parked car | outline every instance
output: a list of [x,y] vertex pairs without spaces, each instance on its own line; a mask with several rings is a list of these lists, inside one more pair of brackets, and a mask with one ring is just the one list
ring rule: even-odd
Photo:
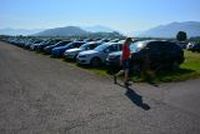
[[191,49],[194,45],[194,43],[193,42],[189,42],[186,47],[187,50],[191,50]]
[[76,60],[77,55],[81,52],[84,51],[88,50],[92,50],[103,43],[99,42],[90,42],[88,43],[87,43],[78,48],[69,49],[65,51],[64,56],[67,60],[68,59]]
[[31,38],[28,40],[27,41],[25,44],[21,45],[20,46],[26,49],[30,49],[30,46],[34,44],[40,43],[45,40],[37,38]]
[[86,43],[83,41],[75,41],[73,42],[72,42],[64,46],[57,47],[53,48],[51,54],[53,54],[51,55],[55,57],[59,57],[63,56],[64,52],[69,49],[74,48],[80,47],[82,45]]
[[[182,63],[183,63],[184,59],[184,53],[182,49],[175,43],[170,42],[166,41],[150,40],[146,40],[148,41],[139,41],[134,43],[130,45],[130,49],[132,54],[131,65],[132,66],[134,70],[141,72],[148,58],[149,65],[148,65],[150,68],[155,70],[158,71],[162,69],[168,69],[176,66],[176,67]],[[120,58],[122,54],[122,52],[120,51],[118,52],[117,52],[109,54],[106,60],[107,65],[112,69],[118,68],[119,70],[121,67],[120,62]]]
[[105,42],[109,42],[110,40],[111,39],[104,38],[98,41]]
[[110,42],[119,42],[121,40],[117,38],[117,39],[110,40]]
[[23,38],[25,37],[21,38],[17,37],[14,37],[10,38],[10,40],[8,42],[16,46],[21,47],[25,47],[23,46],[27,43],[28,39],[29,38]]
[[109,43],[105,43],[97,47],[93,50],[89,50],[85,51],[79,53],[77,57],[77,62],[80,64],[89,64],[93,66],[94,67],[101,65],[103,63],[105,63],[106,57],[107,57],[109,53],[121,50],[122,48],[122,44],[120,43],[115,43],[107,42]]
[[200,44],[193,44],[195,45],[191,47],[190,50],[193,52],[200,52]]
[[[121,67],[120,62],[120,60],[122,53],[121,49],[120,51],[110,53],[107,57],[106,60],[106,65],[108,66],[115,67],[119,67],[117,68]],[[135,45],[137,44],[135,43],[140,41],[136,40],[132,42],[130,46],[131,55],[133,53],[134,53],[139,50],[139,46]],[[121,40],[121,43],[124,44],[125,40]]]
[[39,51],[43,51],[45,47],[56,44],[57,43],[62,40],[60,39],[49,39],[49,40],[42,42],[35,46],[35,50]]
[[65,41],[60,41],[52,45],[49,45],[44,48],[45,53],[50,54],[53,48],[54,48],[66,45],[70,43],[72,41],[68,40],[63,40]]
[[48,43],[50,40],[44,40],[39,42],[35,42],[31,45],[30,46],[30,50],[34,50],[32,51],[36,50],[36,49],[39,45]]
[[35,50],[36,47],[34,46],[36,46],[43,42],[46,42],[47,40],[34,39],[30,44],[29,47],[29,49],[34,50]]

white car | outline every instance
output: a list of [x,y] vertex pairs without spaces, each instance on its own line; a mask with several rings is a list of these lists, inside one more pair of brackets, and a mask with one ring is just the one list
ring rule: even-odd
[[77,55],[81,52],[84,51],[88,50],[92,50],[98,46],[101,45],[101,42],[89,42],[85,44],[78,48],[76,48],[70,49],[65,51],[64,56],[66,59],[72,59],[76,60]]
[[193,48],[194,47],[194,43],[190,42],[189,42],[186,47],[187,50],[189,50]]
[[98,66],[102,64],[103,62],[104,64],[109,53],[119,51],[122,49],[122,43],[118,43],[108,42],[109,43],[105,43],[97,47],[93,50],[89,50],[85,51],[79,53],[77,57],[77,62],[80,64],[89,64],[95,67],[96,66]]

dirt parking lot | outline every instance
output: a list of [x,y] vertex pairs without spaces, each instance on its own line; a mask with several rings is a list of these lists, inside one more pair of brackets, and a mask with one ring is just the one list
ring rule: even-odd
[[0,134],[63,134],[70,133],[101,134],[110,133],[117,134],[119,133],[132,134],[199,134],[200,132],[200,80],[192,80],[180,83],[162,84],[157,87],[146,84],[133,84],[128,90],[118,85],[114,85],[111,79],[98,76],[82,69],[70,65],[58,59],[54,59],[10,45],[6,43],[0,42]]

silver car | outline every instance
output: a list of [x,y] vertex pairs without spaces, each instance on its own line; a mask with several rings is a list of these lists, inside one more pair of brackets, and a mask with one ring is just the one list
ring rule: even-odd
[[64,56],[67,60],[68,59],[76,60],[77,55],[81,52],[84,51],[88,50],[92,50],[103,43],[100,42],[89,42],[85,44],[78,48],[76,48],[70,49],[65,51]]
[[117,51],[120,51],[122,48],[122,43],[118,43],[108,42],[109,43],[105,43],[97,47],[93,50],[89,50],[85,51],[79,53],[77,57],[77,62],[80,64],[89,64],[95,67],[96,66],[98,66],[104,63],[105,63],[105,61],[109,53]]

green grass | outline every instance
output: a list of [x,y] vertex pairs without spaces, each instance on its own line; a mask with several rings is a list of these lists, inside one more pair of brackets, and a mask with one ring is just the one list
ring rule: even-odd
[[[190,79],[200,78],[200,53],[195,53],[187,51],[184,51],[185,59],[184,63],[181,65],[179,69],[172,71],[164,71],[157,74],[155,74],[151,72],[149,72],[150,75],[145,77],[145,78],[140,76],[134,75],[133,75],[131,79],[135,82],[143,82],[158,83],[169,82],[173,82],[182,81]],[[67,64],[71,65],[80,69],[82,69],[98,75],[101,76],[105,77],[110,76],[110,73],[109,73],[107,68],[105,67],[101,67],[95,68],[88,66],[80,66],[75,63],[76,62],[71,61],[67,61]]]
[[170,71],[162,72],[156,75],[154,79],[155,82],[171,82],[182,81],[190,79],[200,78],[200,53],[193,53],[189,51],[184,51],[185,60],[183,64],[181,64],[180,68],[176,70],[172,71]]
[[[190,79],[200,78],[200,53],[193,53],[188,51],[184,51],[185,59],[184,63],[176,70],[172,71],[164,71],[157,74],[155,74],[151,72],[149,72],[150,76],[144,77],[146,78],[140,76],[134,75],[133,76],[131,79],[135,82],[150,82],[156,83],[171,82],[184,81]],[[90,71],[94,72],[94,73],[102,76],[106,76],[109,75],[106,68],[105,67],[99,68],[86,68],[88,67],[84,68],[87,69]]]
[[[148,73],[151,75],[144,77],[146,78],[137,75],[133,75],[131,79],[135,82],[145,82],[156,83],[171,82],[184,81],[190,79],[200,78],[200,53],[195,53],[187,51],[184,51],[185,60],[183,64],[182,63],[179,69],[172,71],[164,71],[157,74],[155,74],[151,72]],[[105,67],[94,68],[86,66],[84,67],[80,67],[82,68],[92,72],[98,75],[102,76],[106,76],[110,75],[107,70],[109,70]]]
[[200,74],[200,53],[192,53],[194,52],[185,51],[185,59],[186,57],[184,64],[181,65],[182,68],[194,70],[195,71],[199,74]]

